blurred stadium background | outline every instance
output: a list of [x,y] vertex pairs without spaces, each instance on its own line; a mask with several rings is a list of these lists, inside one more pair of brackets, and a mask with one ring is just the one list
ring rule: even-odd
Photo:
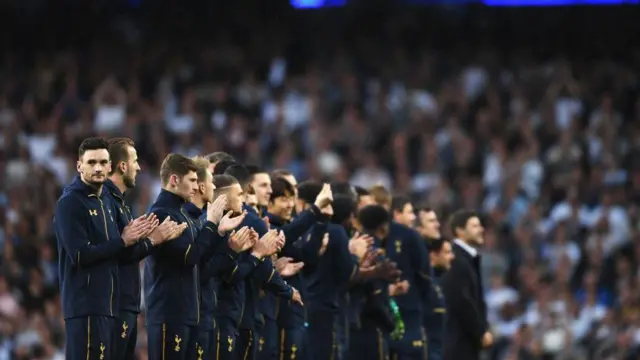
[[[480,209],[487,227],[483,269],[490,320],[499,342],[487,359],[636,359],[640,352],[639,220],[640,190],[640,12],[631,0],[510,0],[284,1],[71,1],[22,0],[0,2],[0,359],[62,359],[63,329],[58,299],[55,240],[51,231],[52,209],[61,188],[75,173],[76,148],[82,138],[92,135],[124,135],[135,139],[143,167],[136,190],[127,195],[138,213],[145,210],[159,190],[158,163],[170,151],[192,155],[224,150],[247,162],[259,162],[271,168],[289,167],[300,178],[348,179],[362,187],[379,183],[413,196],[416,204],[434,206],[442,219],[459,206]],[[146,359],[145,335],[140,335],[140,359]]]

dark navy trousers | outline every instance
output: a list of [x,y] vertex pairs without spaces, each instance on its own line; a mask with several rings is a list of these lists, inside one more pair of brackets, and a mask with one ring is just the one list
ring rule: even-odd
[[149,360],[190,360],[197,359],[197,327],[180,324],[173,324],[163,323],[165,324],[147,325],[148,333],[148,350]]
[[66,342],[66,359],[69,360],[97,360],[102,359],[104,360],[115,359],[115,345],[114,336],[117,323],[117,319],[113,317],[101,316],[87,316],[68,319],[65,320]]
[[118,318],[115,335],[116,355],[115,359],[130,360],[134,360],[137,341],[137,325],[138,313],[123,311]]

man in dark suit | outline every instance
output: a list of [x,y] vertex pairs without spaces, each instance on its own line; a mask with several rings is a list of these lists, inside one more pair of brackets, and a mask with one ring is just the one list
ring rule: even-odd
[[451,230],[455,237],[453,249],[455,257],[452,263],[450,271],[443,276],[441,284],[446,301],[447,311],[446,331],[444,342],[444,360],[470,360],[479,359],[481,350],[493,345],[493,337],[489,330],[486,314],[486,307],[480,273],[480,256],[475,247],[483,244],[483,234],[484,230],[478,216],[474,211],[461,210],[452,214],[450,222]]

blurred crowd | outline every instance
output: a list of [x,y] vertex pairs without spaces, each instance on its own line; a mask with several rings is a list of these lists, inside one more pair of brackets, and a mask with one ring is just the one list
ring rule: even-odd
[[[291,170],[297,178],[348,180],[364,188],[378,184],[412,196],[415,205],[429,205],[443,220],[456,208],[472,208],[482,212],[486,229],[482,268],[491,327],[499,342],[488,356],[492,359],[635,359],[640,353],[640,209],[640,73],[637,65],[609,60],[537,59],[524,52],[506,53],[488,47],[464,53],[398,45],[393,39],[405,18],[388,21],[386,42],[356,36],[333,45],[330,52],[313,51],[316,36],[290,47],[290,35],[277,25],[258,23],[207,41],[153,38],[143,24],[125,16],[110,23],[105,39],[97,35],[89,46],[42,51],[27,55],[15,50],[1,54],[0,68],[0,359],[39,359],[62,359],[63,327],[58,297],[55,240],[51,231],[53,207],[61,189],[75,174],[76,149],[81,139],[90,136],[129,136],[135,140],[142,168],[136,189],[127,194],[135,213],[144,212],[160,190],[158,168],[165,153],[178,152],[189,156],[223,150],[244,162]],[[139,335],[140,359],[145,359],[145,336]]]

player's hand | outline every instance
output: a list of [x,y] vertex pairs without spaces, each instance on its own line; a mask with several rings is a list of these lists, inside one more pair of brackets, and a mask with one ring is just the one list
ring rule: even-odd
[[332,203],[333,201],[333,196],[330,184],[325,183],[322,188],[320,192],[316,198],[314,204],[315,205],[321,210]]
[[218,196],[214,202],[207,204],[207,220],[217,225],[218,225],[222,218],[227,207],[228,203],[227,194],[223,194]]
[[279,231],[275,230],[270,230],[255,243],[254,248],[252,255],[253,255],[259,258],[263,258],[274,254],[280,249],[279,243],[281,242]]
[[403,280],[405,281],[398,282],[394,284],[390,284],[389,287],[389,292],[390,296],[396,296],[403,295],[407,293],[409,289],[409,284],[407,280]]
[[319,256],[320,256],[324,255],[327,249],[329,240],[329,233],[325,233],[323,237],[321,246],[319,250]]
[[481,344],[483,348],[487,348],[492,346],[494,341],[493,336],[488,330],[483,336],[482,340],[482,344]]
[[373,238],[365,234],[359,235],[361,234],[357,233],[349,240],[349,252],[354,255],[359,259],[363,259],[370,247],[373,242]]
[[292,301],[301,305],[303,305],[303,301],[302,300],[301,295],[298,290],[292,287],[293,294],[292,295]]
[[277,272],[283,277],[290,277],[296,274],[303,268],[304,264],[303,262],[296,262],[294,263],[292,258],[286,257],[282,257],[275,260],[274,266]]
[[132,245],[136,243],[140,239],[142,235],[148,231],[150,224],[146,220],[146,216],[143,215],[127,224],[123,230],[121,236],[124,243],[127,247]]
[[229,240],[229,246],[234,252],[239,253],[249,249],[254,245],[256,240],[257,240],[257,236],[254,236],[254,232],[249,227],[245,226],[238,231],[231,234]]
[[228,211],[220,220],[218,226],[218,231],[220,235],[224,236],[228,232],[238,227],[243,221],[247,214],[244,210],[240,215],[235,217],[230,217],[233,215],[233,211]]
[[332,205],[330,204],[322,208],[321,209],[321,213],[326,216],[330,218],[334,215],[334,211]]
[[141,239],[148,238],[149,236],[155,229],[160,224],[159,220],[155,214],[151,213],[146,217],[146,221],[150,224],[150,226],[146,233],[142,235]]
[[154,246],[159,245],[169,240],[171,240],[179,236],[186,228],[188,224],[184,223],[179,225],[171,219],[168,215],[162,223],[161,223],[149,234],[148,238],[153,242]]

